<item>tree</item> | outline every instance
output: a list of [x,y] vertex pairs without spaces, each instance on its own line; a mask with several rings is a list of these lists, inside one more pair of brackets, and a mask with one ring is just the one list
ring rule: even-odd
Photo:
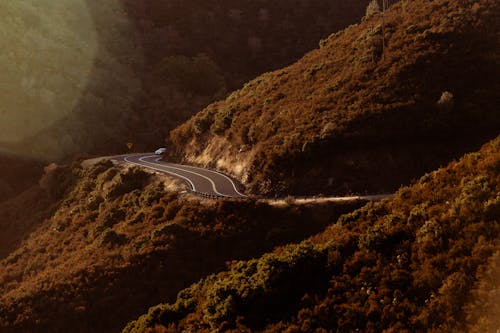
[[382,0],[382,43],[383,41],[382,48],[382,57],[385,58],[385,17],[385,12],[388,7],[388,0]]
[[366,9],[366,17],[369,17],[377,13],[380,13],[381,11],[380,4],[379,6],[378,0],[372,0],[368,5]]

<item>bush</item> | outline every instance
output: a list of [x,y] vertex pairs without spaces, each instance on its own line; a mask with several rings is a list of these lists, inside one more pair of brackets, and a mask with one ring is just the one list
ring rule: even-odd
[[126,242],[126,238],[124,235],[120,234],[113,230],[109,229],[108,229],[99,237],[98,241],[98,245],[99,247],[103,247],[107,246],[112,247],[123,244]]
[[151,175],[142,169],[138,167],[133,167],[128,169],[125,173],[120,173],[113,178],[111,182],[112,182],[106,196],[109,199],[115,198],[119,196],[127,193],[137,189],[142,189],[148,182],[151,177]]
[[[175,303],[162,308],[166,320],[146,318],[149,326],[162,325],[181,331],[189,329],[194,323],[200,331],[273,331],[297,330],[310,331],[374,332],[391,331],[456,331],[465,324],[464,307],[479,271],[498,247],[500,228],[497,220],[499,184],[498,167],[500,143],[499,137],[478,153],[466,155],[461,161],[427,175],[424,179],[398,191],[392,199],[369,204],[353,213],[343,216],[337,223],[307,242],[278,249],[257,259],[232,263],[227,271],[209,277],[196,284],[196,291],[189,296],[191,310],[175,311]],[[227,216],[221,208],[216,216]]]
[[150,206],[154,203],[159,201],[162,197],[164,197],[167,192],[166,193],[164,185],[161,181],[160,183],[152,184],[147,187],[146,188],[143,192],[140,199],[141,203],[141,205],[146,206]]
[[234,324],[239,314],[245,314],[253,321],[252,326],[257,327],[261,325],[265,319],[273,316],[277,308],[293,306],[302,288],[306,285],[305,281],[319,279],[314,274],[326,261],[326,254],[307,241],[298,245],[285,247],[281,253],[265,255],[261,259],[238,263],[233,266],[228,276],[217,279],[207,292],[206,299],[209,301],[205,304],[204,319],[212,328],[220,328],[224,322]]
[[378,0],[372,0],[368,5],[366,9],[365,17],[368,18],[373,15],[381,12],[381,10]]
[[436,102],[438,109],[448,112],[452,110],[454,106],[454,96],[452,93],[448,91],[444,91],[441,95],[440,99]]
[[189,91],[201,95],[210,96],[225,91],[225,82],[224,77],[220,74],[220,70],[213,60],[205,54],[200,54],[191,58],[184,56],[167,56],[155,66],[155,73],[160,76],[166,81],[173,85],[182,91]]
[[211,131],[215,134],[222,135],[231,125],[233,120],[233,116],[236,111],[239,107],[236,105],[231,105],[228,107],[218,111],[215,115],[213,124],[211,126]]
[[99,218],[98,224],[95,230],[97,234],[107,229],[112,227],[116,224],[125,220],[126,215],[125,211],[117,207],[112,207],[108,210],[106,210],[102,212]]
[[138,224],[143,222],[145,218],[145,214],[144,211],[140,210],[142,211],[135,212],[137,213],[127,222],[131,225]]

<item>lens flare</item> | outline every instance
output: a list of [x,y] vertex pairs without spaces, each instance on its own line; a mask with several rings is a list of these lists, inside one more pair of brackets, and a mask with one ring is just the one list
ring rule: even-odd
[[41,130],[70,113],[86,84],[97,50],[97,38],[92,19],[87,8],[85,1],[19,0],[0,2],[0,11],[2,18],[0,22],[0,103],[0,141],[7,142],[19,141]]
[[118,0],[103,1],[87,0],[56,1],[51,0],[17,0],[0,2],[0,105],[0,152],[3,150],[40,157],[51,155],[64,148],[65,142],[72,142],[73,147],[65,150],[77,149],[73,139],[67,139],[68,135],[82,129],[78,119],[67,121],[81,105],[83,100],[96,100],[91,91],[94,87],[102,88],[103,83],[98,80],[109,75],[96,75],[97,72],[121,74],[116,65],[117,61],[110,54],[111,42],[128,48],[125,41],[130,37],[130,26],[126,14]]

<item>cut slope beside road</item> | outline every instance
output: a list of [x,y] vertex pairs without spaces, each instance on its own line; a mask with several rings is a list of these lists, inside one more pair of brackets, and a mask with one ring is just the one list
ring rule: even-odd
[[242,198],[246,196],[238,190],[238,185],[229,177],[221,173],[215,171],[192,166],[182,165],[172,163],[162,162],[160,155],[144,154],[123,155],[111,158],[116,161],[124,162],[169,174],[175,177],[180,178],[187,182],[193,192],[211,197],[227,197]]
[[[224,174],[210,169],[161,161],[161,156],[150,153],[144,153],[140,154],[128,154],[124,155],[103,157],[86,160],[81,164],[86,168],[104,159],[109,159],[117,162],[135,165],[156,171],[181,179],[187,183],[191,191],[203,196],[211,198],[245,198],[246,196],[238,189],[239,187],[236,182]],[[380,194],[376,195],[333,197],[315,197],[293,198],[294,203],[299,204],[307,204],[315,202],[346,201],[366,200],[369,201],[378,201],[392,196],[392,194]],[[280,198],[268,199],[263,198],[265,201],[273,205],[282,205],[287,203],[287,199]]]
[[[246,197],[238,188],[237,183],[227,176],[219,172],[209,169],[166,162],[162,161],[160,156],[149,153],[143,154],[134,154],[111,157],[111,159],[119,162],[123,162],[143,167],[164,173],[181,179],[185,181],[193,192],[209,197],[215,198],[219,197],[242,198]],[[306,204],[314,202],[339,201],[354,201],[358,200],[377,201],[393,196],[390,194],[380,194],[378,195],[355,196],[339,197],[322,197],[300,198],[294,198],[295,204]],[[275,205],[286,204],[287,199],[266,199],[270,204]]]

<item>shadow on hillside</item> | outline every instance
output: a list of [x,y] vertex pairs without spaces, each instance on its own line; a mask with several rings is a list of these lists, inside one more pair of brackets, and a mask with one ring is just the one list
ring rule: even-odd
[[[28,147],[32,154],[48,160],[71,156],[76,152],[97,154],[122,152],[127,151],[126,142],[134,142],[136,151],[150,149],[163,142],[169,130],[189,118],[192,114],[223,95],[201,94],[181,88],[176,91],[156,69],[163,60],[173,55],[183,55],[188,61],[199,54],[205,54],[221,72],[227,88],[231,91],[258,74],[290,64],[318,45],[318,40],[356,21],[363,15],[367,0],[359,3],[353,3],[337,0],[332,3],[325,0],[306,2],[295,0],[291,3],[284,0],[273,2],[259,1],[253,2],[243,1],[232,4],[211,0],[186,2],[182,0],[148,1],[116,0],[108,2],[85,0],[98,37],[98,50],[87,83],[76,106],[70,115],[22,142],[18,148]],[[109,10],[110,2],[118,6],[116,10]],[[315,22],[311,24],[311,16],[315,17]],[[126,29],[119,25],[126,22]],[[110,57],[113,63],[110,68]]]
[[[126,143],[136,136],[145,133],[136,133],[127,130],[134,128],[134,122],[138,121],[134,116],[134,112],[143,102],[142,84],[146,81],[146,70],[147,64],[140,39],[136,29],[136,22],[130,21],[131,16],[120,4],[112,5],[90,0],[85,0],[90,16],[93,20],[97,41],[97,49],[94,60],[79,99],[69,115],[21,142],[11,145],[10,150],[20,151],[27,150],[33,155],[45,160],[58,160],[72,156],[77,152],[84,154],[88,152],[95,154],[121,152],[126,151]],[[146,133],[150,136],[155,136],[161,140],[159,133]],[[129,132],[129,138],[122,134]],[[117,17],[109,17],[111,13]]]

